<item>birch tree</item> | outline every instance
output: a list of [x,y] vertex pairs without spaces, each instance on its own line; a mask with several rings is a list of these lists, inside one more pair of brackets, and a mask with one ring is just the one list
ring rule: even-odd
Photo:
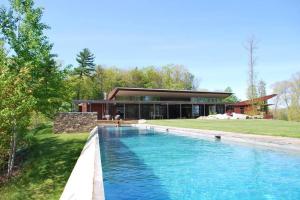
[[0,36],[4,41],[8,49],[11,53],[10,58],[12,62],[9,68],[16,73],[19,73],[25,65],[31,77],[30,84],[33,96],[35,97],[37,101],[35,109],[49,117],[53,117],[56,112],[64,101],[66,89],[64,83],[65,72],[59,69],[60,65],[55,61],[56,55],[52,53],[53,44],[49,42],[49,40],[45,33],[49,26],[42,22],[43,9],[35,6],[33,0],[9,0],[10,4],[8,8],[2,7],[0,9]]
[[19,73],[13,73],[6,67],[1,66],[0,71],[0,124],[1,140],[5,141],[3,149],[7,149],[8,150],[0,153],[4,153],[3,159],[7,158],[7,175],[9,178],[12,174],[18,142],[18,138],[23,134],[24,134],[25,130],[29,123],[30,113],[33,109],[35,102],[32,92],[28,84],[30,79],[29,70],[26,68],[22,68]]

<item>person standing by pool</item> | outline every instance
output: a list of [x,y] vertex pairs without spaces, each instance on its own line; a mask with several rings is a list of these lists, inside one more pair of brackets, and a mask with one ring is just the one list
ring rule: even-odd
[[117,112],[117,115],[115,116],[115,120],[117,120],[116,124],[117,122],[117,125],[115,126],[119,127],[120,125],[121,114],[122,114],[119,109]]

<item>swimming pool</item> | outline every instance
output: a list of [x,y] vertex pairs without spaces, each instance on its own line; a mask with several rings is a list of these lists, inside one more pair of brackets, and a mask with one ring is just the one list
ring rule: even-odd
[[99,128],[99,137],[105,196],[106,200],[125,199],[160,199],[165,200],[172,199],[198,199],[243,199],[247,200],[268,199],[300,199],[300,156],[281,152],[233,144],[227,144],[220,142],[194,138],[132,127],[111,128]]

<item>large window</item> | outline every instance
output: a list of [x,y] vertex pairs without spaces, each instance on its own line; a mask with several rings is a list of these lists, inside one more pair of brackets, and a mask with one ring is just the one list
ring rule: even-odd
[[172,119],[180,118],[180,105],[176,104],[177,105],[169,105],[169,118]]
[[197,118],[195,117],[204,116],[205,115],[204,110],[204,105],[193,105],[192,117]]
[[125,107],[125,119],[139,119],[139,106],[136,104],[126,104]]
[[186,105],[184,104],[182,105],[181,106],[181,117],[184,118],[191,118],[192,116],[192,105],[186,104]]
[[224,114],[225,112],[225,106],[223,105],[216,105],[216,113],[219,114]]
[[141,109],[141,118],[144,119],[151,119],[154,114],[154,111],[153,104],[142,104],[144,105],[140,105]]
[[209,115],[217,114],[216,113],[216,105],[209,105],[208,109],[209,107]]
[[166,119],[167,117],[167,105],[161,104],[163,105],[157,104],[155,104],[155,114],[154,118],[157,119]]

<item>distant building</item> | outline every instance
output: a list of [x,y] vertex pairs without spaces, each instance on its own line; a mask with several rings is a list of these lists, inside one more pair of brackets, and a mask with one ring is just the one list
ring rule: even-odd
[[[236,104],[224,103],[224,99],[232,95],[232,93],[224,92],[212,92],[202,91],[180,90],[158,89],[136,88],[127,88],[117,87],[108,94],[106,100],[74,100],[73,102],[76,106],[76,110],[80,112],[98,112],[98,119],[108,119],[118,115],[123,119],[133,120],[134,119],[166,119],[189,118],[196,118],[200,116],[207,116],[211,114],[223,114],[232,111],[239,113],[243,113],[249,106],[246,102],[240,102]],[[263,98],[262,101],[266,102],[268,100]]]
[[268,104],[268,100],[276,96],[276,94],[271,94],[273,95],[268,95],[263,97],[257,98],[250,100],[243,101],[233,104],[233,112],[238,113],[244,114],[251,113],[262,113],[264,116],[264,118],[272,118],[272,116],[269,112],[269,106],[273,104]]

